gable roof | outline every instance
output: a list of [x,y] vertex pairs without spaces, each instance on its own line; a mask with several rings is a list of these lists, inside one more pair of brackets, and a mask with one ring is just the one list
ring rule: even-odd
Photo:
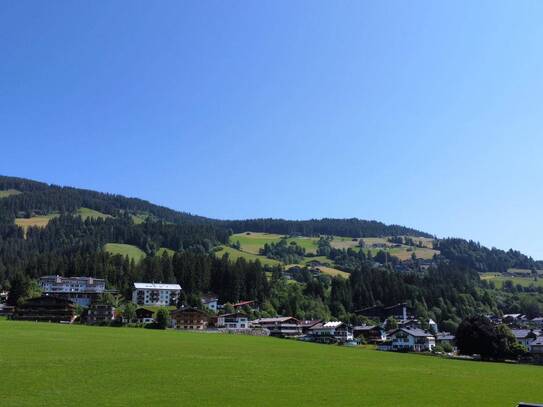
[[262,318],[254,320],[253,322],[257,324],[268,323],[279,323],[286,322],[290,320],[294,320],[296,323],[300,323],[299,322],[296,318],[292,317],[275,317],[273,318]]
[[414,329],[406,328],[399,328],[391,332],[391,335],[393,335],[399,331],[403,331],[409,335],[416,337],[433,337],[435,336],[431,333],[418,328],[412,328]]
[[529,336],[533,336],[537,337],[540,333],[541,332],[537,330],[523,329],[512,329],[512,332],[516,339],[523,339],[528,337]]

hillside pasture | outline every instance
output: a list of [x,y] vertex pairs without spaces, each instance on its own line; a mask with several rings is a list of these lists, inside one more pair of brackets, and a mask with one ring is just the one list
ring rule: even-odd
[[220,258],[227,253],[231,261],[235,262],[239,258],[243,258],[248,261],[255,261],[258,259],[263,265],[267,265],[272,266],[281,265],[282,263],[276,260],[267,258],[268,257],[247,252],[230,247],[226,246],[222,246],[217,250],[215,251],[215,255]]
[[142,250],[137,247],[133,245],[116,243],[108,243],[104,245],[104,251],[105,251],[113,255],[121,255],[124,257],[128,256],[130,260],[134,260],[137,264],[147,256]]
[[[239,241],[240,245],[242,251],[255,254],[259,254],[259,250],[266,244],[277,243],[285,236],[277,234],[260,233],[250,232],[245,232],[243,233],[235,234],[230,237],[230,243],[234,243]],[[305,249],[307,253],[316,254],[318,238],[308,237],[293,237],[287,239],[287,242],[294,242]]]
[[162,256],[165,252],[166,253],[170,256],[172,256],[176,253],[174,250],[167,248],[162,247],[157,250],[157,254],[158,256]]
[[409,354],[382,352],[366,349],[307,343],[263,337],[150,330],[146,329],[97,327],[0,320],[0,363],[5,373],[0,382],[0,405],[4,407],[27,406],[167,406],[177,405],[228,406],[439,406],[443,407],[472,406],[515,406],[519,401],[536,402],[543,400],[543,368],[537,366],[461,361]]
[[0,190],[0,199],[3,198],[8,198],[6,197],[17,195],[22,193],[21,191],[14,189],[9,189],[5,190]]
[[515,286],[519,285],[523,287],[528,287],[532,286],[539,287],[543,287],[543,278],[539,278],[535,279],[530,276],[523,277],[517,276],[512,276],[506,275],[499,273],[480,273],[480,278],[483,280],[495,282],[494,283],[497,288],[502,288],[504,283],[507,281],[511,281]]
[[28,218],[16,218],[15,221],[16,225],[23,228],[25,235],[29,227],[37,227],[42,228],[46,227],[50,220],[60,215],[56,214],[48,214],[50,215],[39,216],[35,216]]
[[82,207],[78,209],[77,214],[78,215],[84,220],[89,219],[87,218],[100,219],[105,219],[110,218],[113,216],[88,208]]

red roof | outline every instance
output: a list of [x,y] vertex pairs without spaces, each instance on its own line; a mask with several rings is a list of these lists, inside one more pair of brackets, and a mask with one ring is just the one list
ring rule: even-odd
[[256,302],[253,300],[250,301],[244,301],[234,304],[233,307],[239,307],[252,304]]

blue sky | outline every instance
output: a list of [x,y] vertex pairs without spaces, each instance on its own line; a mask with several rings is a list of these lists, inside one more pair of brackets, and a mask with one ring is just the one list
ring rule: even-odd
[[139,197],[180,210],[218,218],[278,217],[297,219],[320,217],[357,217],[412,226],[440,236],[460,236],[505,249],[513,247],[543,260],[542,180],[543,176],[543,2],[327,1],[240,1],[80,2],[4,1],[0,3],[0,130],[1,146],[0,173]]

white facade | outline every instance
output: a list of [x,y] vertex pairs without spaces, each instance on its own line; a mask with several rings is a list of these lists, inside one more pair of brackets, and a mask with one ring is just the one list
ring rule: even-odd
[[389,335],[390,343],[387,345],[392,348],[389,350],[406,351],[413,351],[417,352],[426,351],[430,351],[434,348],[436,343],[435,338],[433,335],[425,331],[418,329],[398,329]]
[[250,324],[249,319],[247,315],[242,313],[236,313],[232,314],[226,314],[218,316],[217,327],[222,328],[237,330],[244,329],[248,329]]
[[324,323],[325,324],[320,323],[314,326],[309,330],[312,336],[317,337],[332,337],[338,340],[338,341],[345,342],[354,340],[353,331],[351,327],[344,323],[339,321],[332,321]]
[[218,312],[217,311],[219,307],[218,298],[202,298],[201,302],[202,302],[203,305],[209,309],[214,312]]
[[132,302],[139,305],[154,306],[165,306],[176,305],[179,294],[181,290],[181,286],[177,284],[167,284],[145,283],[134,283]]
[[92,300],[105,292],[105,280],[91,277],[64,277],[56,275],[57,276],[44,276],[40,278],[39,284],[44,295],[49,295],[56,296],[68,299],[80,305],[87,307],[91,304]]

